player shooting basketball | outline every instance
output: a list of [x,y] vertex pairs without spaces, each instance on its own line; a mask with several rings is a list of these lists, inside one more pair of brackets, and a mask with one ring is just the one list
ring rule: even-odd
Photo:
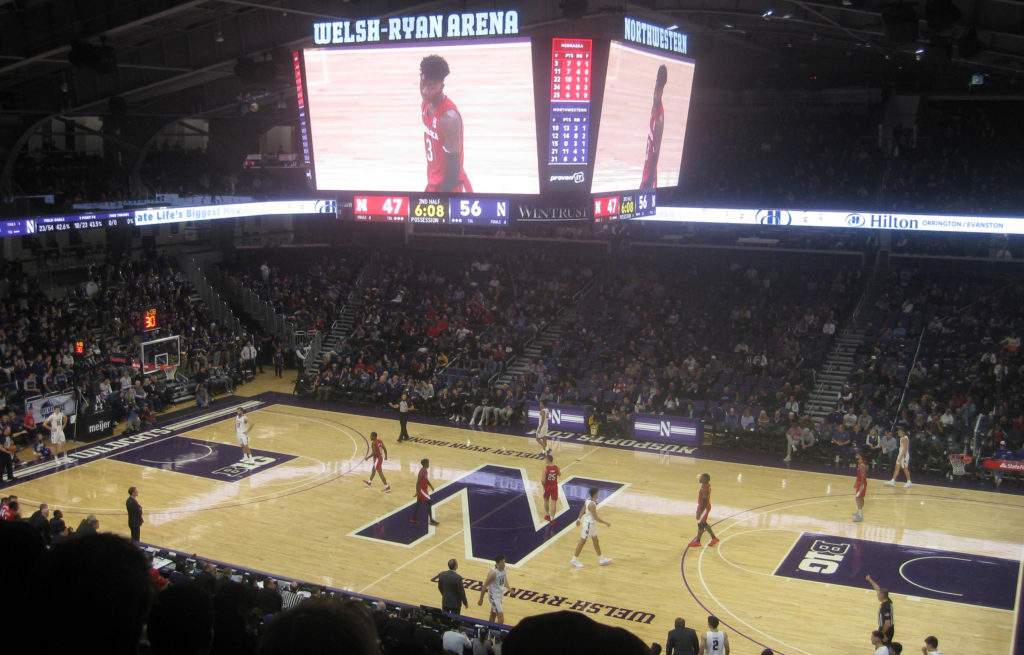
[[640,185],[640,189],[652,189],[657,187],[657,167],[660,153],[665,120],[662,100],[664,89],[667,83],[667,68],[664,64],[658,68],[653,98],[653,103],[646,149],[642,180]]
[[463,123],[461,115],[455,105],[444,93],[444,80],[450,72],[448,64],[444,58],[436,55],[430,55],[423,58],[420,64],[420,90],[423,101],[421,108],[424,127],[424,136],[428,183],[425,190],[429,192],[473,192],[463,167]]

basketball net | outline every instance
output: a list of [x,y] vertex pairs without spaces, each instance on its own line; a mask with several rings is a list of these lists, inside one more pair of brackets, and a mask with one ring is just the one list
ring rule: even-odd
[[961,476],[965,474],[965,466],[973,460],[970,456],[962,454],[954,454],[949,456],[953,475],[957,476]]
[[176,373],[178,369],[178,365],[160,365],[160,369],[163,373],[167,382],[173,382],[176,378]]

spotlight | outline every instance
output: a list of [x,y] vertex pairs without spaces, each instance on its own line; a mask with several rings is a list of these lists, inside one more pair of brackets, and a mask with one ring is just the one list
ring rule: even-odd
[[219,30],[218,30],[215,35],[214,39],[216,43],[223,43],[225,39],[224,38],[223,33]]
[[771,18],[774,14],[774,9],[770,8],[763,12],[762,17],[763,18],[767,20],[767,19]]

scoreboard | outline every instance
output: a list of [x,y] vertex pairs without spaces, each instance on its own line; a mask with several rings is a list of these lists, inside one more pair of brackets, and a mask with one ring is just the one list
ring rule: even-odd
[[620,194],[596,196],[593,200],[594,223],[598,225],[620,220],[625,220],[656,215],[656,192],[649,190]]
[[476,196],[431,195],[413,196],[391,195],[358,195],[353,197],[353,214],[356,221],[369,222],[402,222],[486,226],[508,226],[511,201],[506,198],[491,198]]

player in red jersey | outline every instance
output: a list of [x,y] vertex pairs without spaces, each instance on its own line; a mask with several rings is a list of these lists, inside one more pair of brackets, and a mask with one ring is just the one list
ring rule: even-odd
[[855,456],[857,468],[855,486],[855,499],[857,507],[857,511],[854,515],[853,522],[859,522],[863,521],[863,509],[866,492],[868,476],[868,467],[862,455],[858,452]]
[[378,474],[384,486],[383,493],[391,493],[391,488],[385,477],[382,468],[383,461],[388,458],[387,450],[382,440],[379,439],[375,431],[371,433],[371,445],[372,469],[370,479],[362,481],[368,487],[372,486],[372,480]]
[[416,492],[416,503],[413,516],[410,520],[410,523],[420,524],[418,517],[420,506],[425,503],[427,508],[427,516],[430,525],[435,526],[440,524],[434,520],[432,513],[430,492],[434,490],[433,486],[428,479],[429,460],[424,458],[421,462],[421,468],[418,474]]
[[553,463],[553,458],[550,454],[546,456],[547,465],[544,470],[542,481],[544,492],[544,503],[545,513],[544,520],[550,522],[551,520],[551,515],[557,511],[558,491],[558,479],[560,476],[560,470],[558,466]]
[[711,536],[711,540],[708,545],[715,546],[719,541],[710,527],[707,522],[711,507],[710,497],[711,493],[710,484],[710,475],[706,473],[702,473],[699,479],[701,486],[699,493],[696,515],[698,526],[698,532],[696,537],[689,543],[689,547],[701,547],[701,536],[706,532]]
[[473,189],[463,168],[463,123],[461,115],[455,105],[444,93],[444,80],[451,71],[445,59],[435,54],[423,58],[420,64],[420,90],[423,101],[421,106],[423,123],[428,183],[425,190],[429,192],[445,192],[472,193]]
[[662,101],[664,88],[667,82],[667,69],[666,65],[661,65],[657,73],[648,136],[646,146],[645,159],[640,189],[652,189],[657,187],[657,167],[660,154],[664,125],[664,109]]

